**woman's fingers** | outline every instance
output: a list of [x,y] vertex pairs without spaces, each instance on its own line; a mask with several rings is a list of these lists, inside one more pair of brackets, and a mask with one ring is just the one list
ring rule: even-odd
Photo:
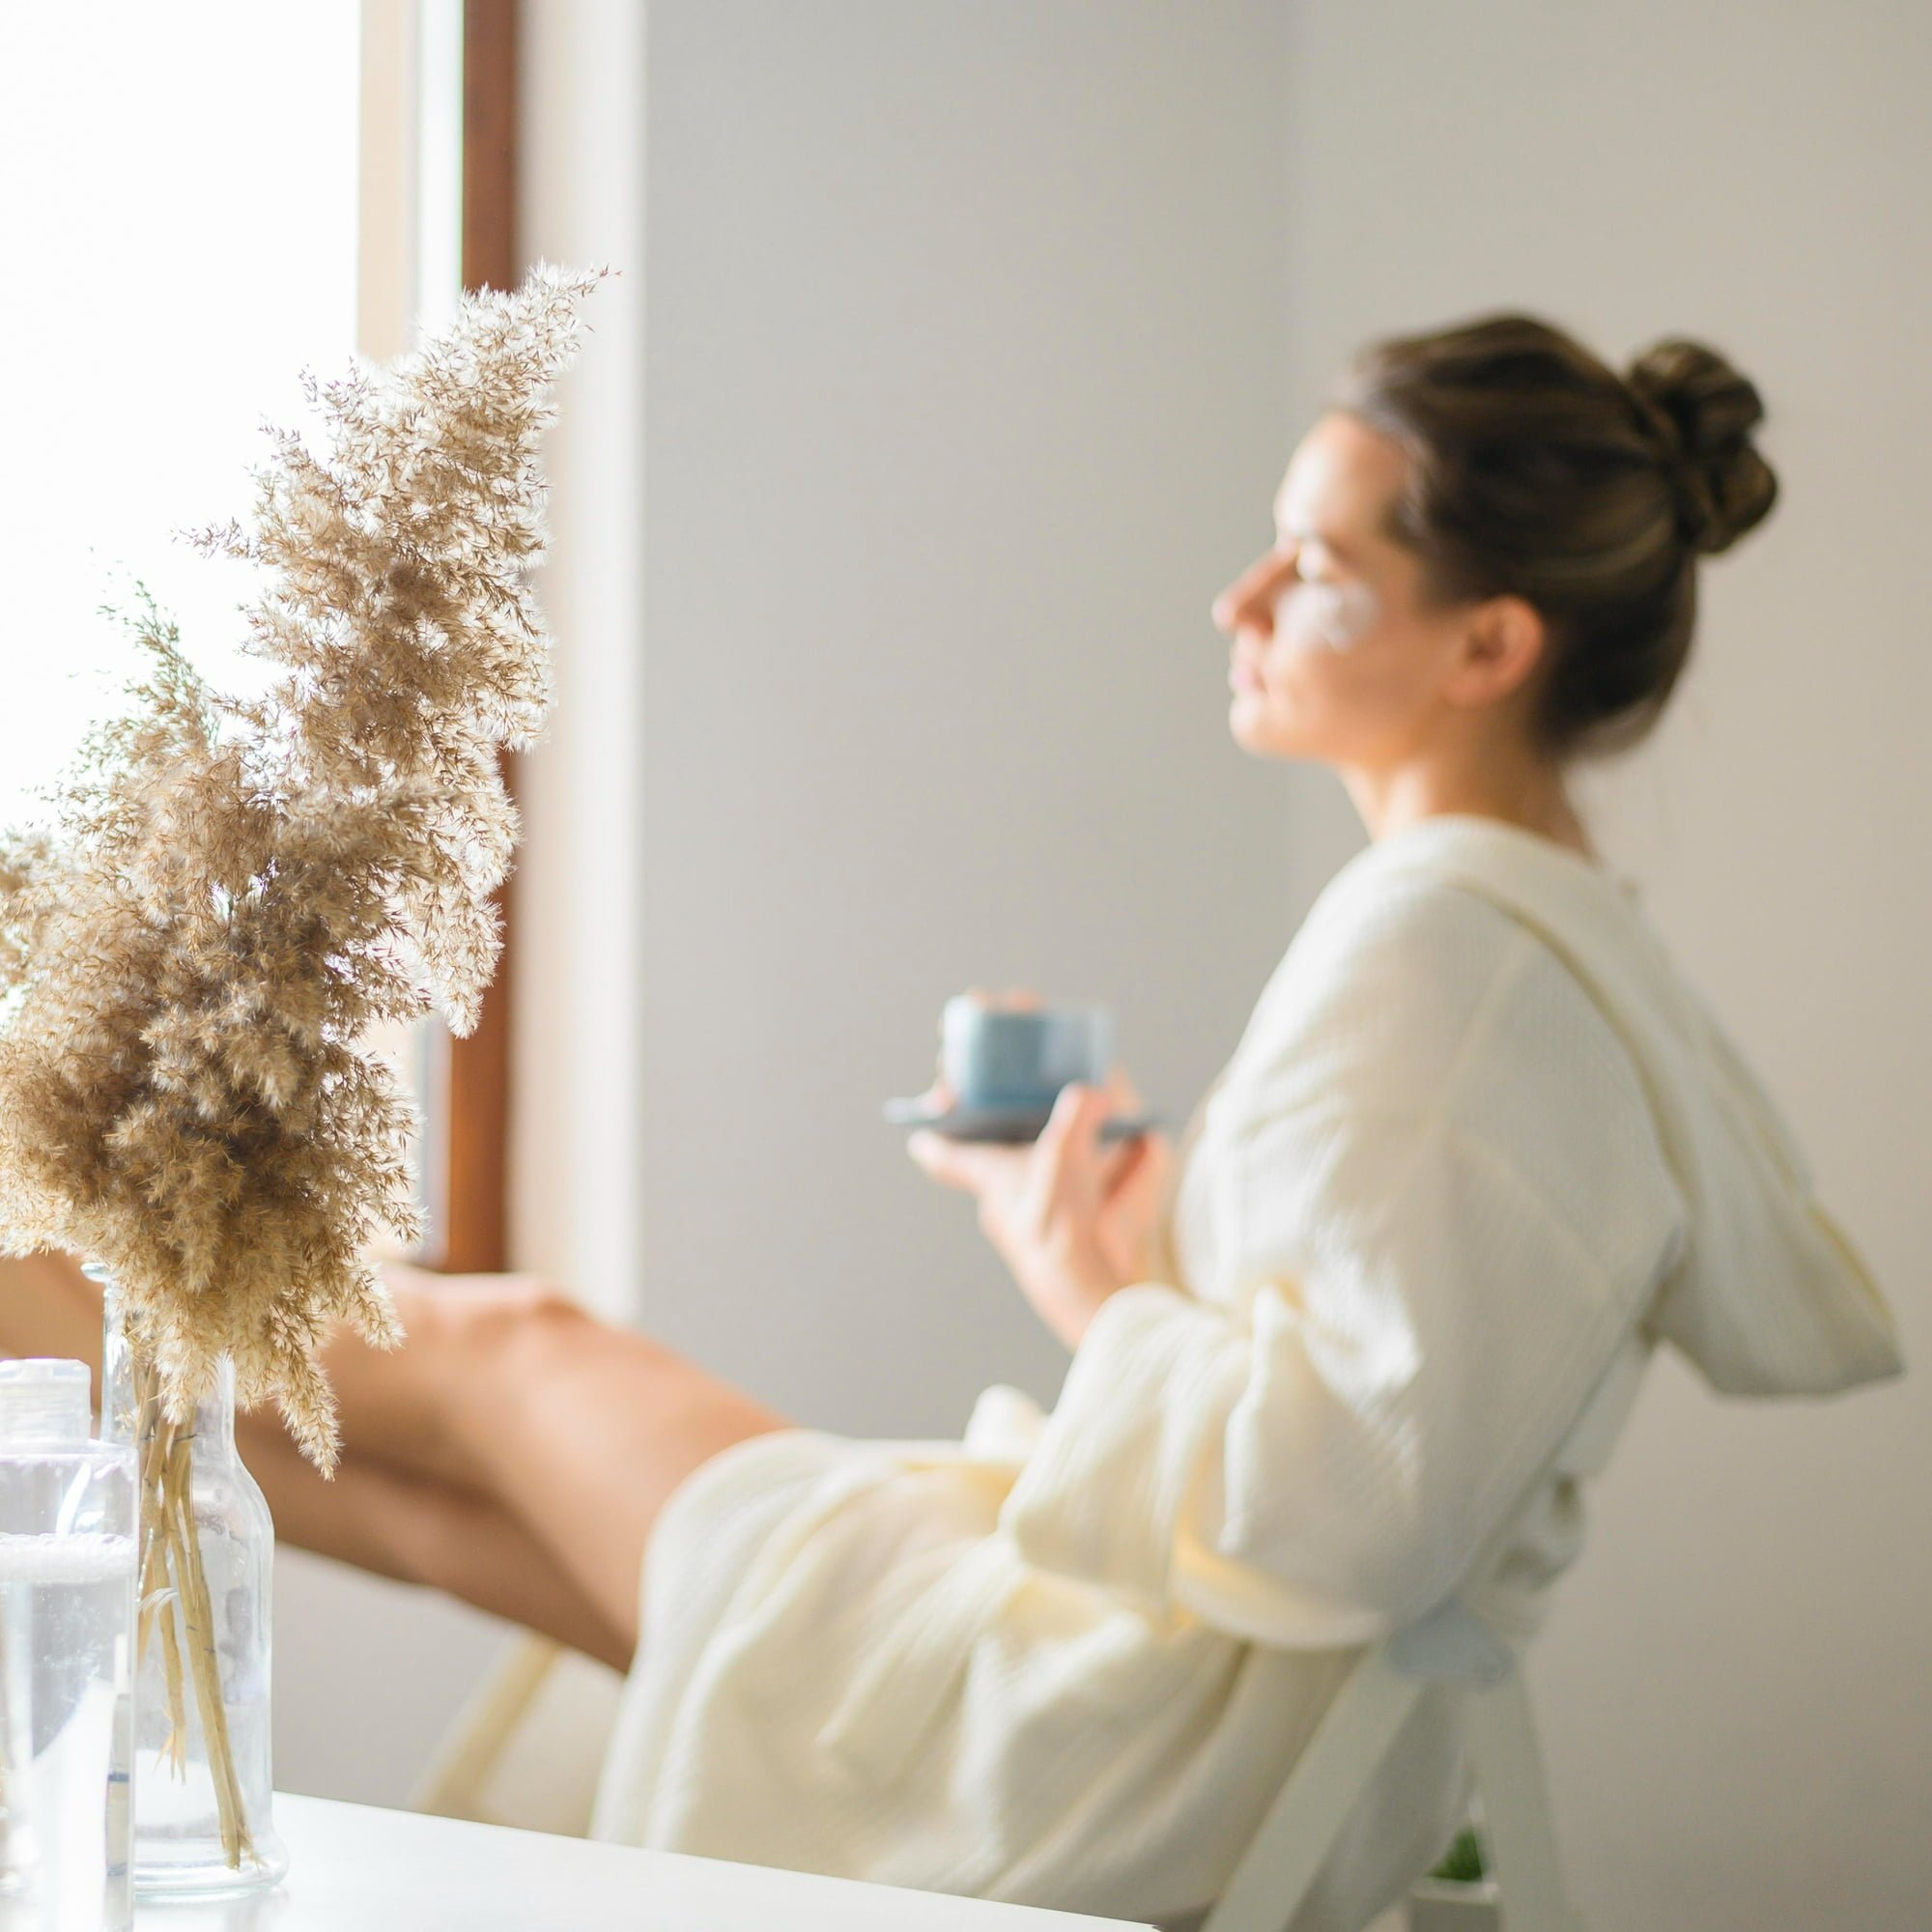
[[1070,1162],[1076,1160],[1091,1166],[1095,1161],[1100,1130],[1113,1103],[1105,1089],[1070,1083],[1062,1088],[1037,1145],[1049,1172],[1057,1183]]
[[1056,1189],[1069,1162],[1081,1160],[1090,1165],[1095,1162],[1099,1131],[1113,1104],[1105,1090],[1074,1084],[1063,1087],[1041,1134],[1031,1146],[1009,1146],[956,1141],[929,1128],[918,1129],[907,1138],[907,1152],[925,1173],[943,1183],[977,1193],[1037,1159]]
[[1037,1143],[1057,1152],[1072,1140],[1086,1113],[1091,1112],[1094,1091],[1077,1083],[1068,1083],[1061,1087]]
[[922,1128],[910,1133],[905,1144],[908,1154],[920,1168],[931,1178],[947,1185],[961,1186],[966,1184],[963,1168],[955,1158],[959,1144],[949,1140],[930,1130]]
[[941,1183],[980,1194],[1001,1171],[1018,1157],[1013,1151],[952,1140],[930,1129],[921,1128],[911,1134],[906,1143],[908,1153],[926,1174]]
[[1110,1179],[1106,1192],[1109,1207],[1137,1205],[1156,1193],[1164,1178],[1170,1155],[1170,1150],[1165,1136],[1149,1132],[1124,1143],[1122,1150],[1124,1156]]
[[1158,1221],[1165,1184],[1168,1151],[1164,1137],[1152,1134],[1137,1137],[1129,1146],[1130,1159],[1121,1167],[1106,1192],[1096,1219],[1101,1249],[1123,1281],[1140,1277],[1148,1266],[1150,1237]]

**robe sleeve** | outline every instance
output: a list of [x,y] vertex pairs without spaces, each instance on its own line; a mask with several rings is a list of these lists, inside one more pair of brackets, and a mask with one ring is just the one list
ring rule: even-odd
[[1136,1282],[1105,1301],[1077,1348],[1058,1401],[1001,1514],[1028,1561],[1126,1596],[1154,1615],[1184,1611],[1260,1642],[1315,1648],[1371,1641],[1415,1619],[1454,1589],[1486,1538],[1519,1504],[1554,1452],[1683,1239],[1684,1201],[1664,1163],[1634,1066],[1597,1008],[1553,952],[1506,914],[1452,887],[1435,886],[1426,900],[1351,932],[1333,932],[1251,1026],[1204,1144],[1215,1272],[1195,1296],[1167,1282]]

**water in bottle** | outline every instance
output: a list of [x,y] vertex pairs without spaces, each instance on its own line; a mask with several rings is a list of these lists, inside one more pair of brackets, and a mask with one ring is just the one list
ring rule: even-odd
[[132,1455],[123,1446],[89,1439],[88,1370],[72,1362],[0,1362],[0,1932],[123,1932],[131,1922],[129,1861],[132,1647],[135,1591]]

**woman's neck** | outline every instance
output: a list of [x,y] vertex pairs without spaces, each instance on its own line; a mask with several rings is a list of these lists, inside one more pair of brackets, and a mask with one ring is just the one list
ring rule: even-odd
[[1507,769],[1492,764],[1478,772],[1463,773],[1414,766],[1378,773],[1347,768],[1340,775],[1373,841],[1378,841],[1423,819],[1447,813],[1463,813],[1495,818],[1538,834],[1596,860],[1598,856],[1564,788],[1561,774],[1548,767]]

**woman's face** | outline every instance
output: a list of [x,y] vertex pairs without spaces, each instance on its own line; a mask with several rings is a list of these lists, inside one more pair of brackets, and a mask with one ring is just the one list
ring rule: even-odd
[[1294,451],[1275,501],[1276,542],[1214,601],[1213,621],[1232,639],[1230,729],[1237,744],[1255,755],[1312,758],[1343,767],[1384,770],[1425,752],[1445,709],[1445,688],[1454,675],[1467,612],[1422,610],[1418,600],[1420,564],[1382,531],[1383,513],[1404,481],[1407,459],[1397,443],[1344,413],[1321,416]]

